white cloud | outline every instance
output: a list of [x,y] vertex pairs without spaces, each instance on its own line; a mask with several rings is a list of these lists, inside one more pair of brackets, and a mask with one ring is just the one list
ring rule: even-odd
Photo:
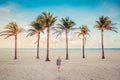
[[10,2],[9,2],[5,5],[0,5],[0,15],[7,16],[7,17],[13,15],[10,13],[15,12],[13,11],[17,8],[19,8],[17,4]]
[[[89,28],[91,32],[90,33],[91,37],[87,39],[86,46],[87,47],[101,47],[101,43],[100,38],[101,38],[100,31],[95,30],[93,27],[95,23],[95,20],[97,20],[99,16],[103,15],[112,17],[112,19],[114,18],[118,18],[118,15],[120,15],[119,11],[118,13],[118,8],[115,8],[117,7],[106,3],[101,4],[98,8],[94,9],[83,7],[77,7],[77,8],[64,5],[65,6],[58,6],[38,8],[26,10],[25,9],[21,9],[18,4],[12,3],[8,3],[8,5],[4,6],[0,6],[0,14],[1,18],[0,21],[0,25],[3,27],[8,23],[12,21],[14,21],[21,27],[26,29],[26,30],[30,28],[30,24],[40,13],[44,11],[48,11],[52,12],[54,16],[58,16],[58,21],[55,23],[60,23],[60,19],[69,16],[70,18],[71,19],[76,22],[76,27],[86,24]],[[31,38],[22,37],[27,35],[25,33],[24,35],[20,37],[19,42],[19,47],[36,47],[36,44],[33,43],[37,40],[36,36],[32,36]],[[64,34],[60,37],[57,39],[55,39],[55,35],[54,37],[52,33],[51,32],[50,39],[50,47],[62,47],[64,48],[66,43],[65,42],[65,36]],[[80,40],[77,36],[76,39],[72,33],[75,31],[73,31],[69,36],[69,47],[81,47],[82,44],[81,39]],[[44,34],[42,34],[41,38],[40,47],[46,47],[46,33]],[[114,34],[117,36],[115,37],[109,38],[111,39],[108,43],[106,38],[105,39],[106,44],[105,42],[106,47],[112,46],[114,39],[115,38],[119,37],[119,35]],[[119,42],[119,40],[115,40],[116,42],[114,46],[115,47],[120,47]],[[6,42],[7,40],[2,40],[4,39],[0,38],[1,42],[1,44],[6,44]],[[10,41],[11,37],[10,39],[8,39],[9,42],[12,43],[14,42],[11,39]],[[7,46],[10,47],[9,45],[4,45],[5,48]],[[110,33],[109,36],[110,36],[114,35]],[[120,30],[120,29],[118,30],[119,32]],[[0,47],[4,47],[2,46],[0,46]],[[106,37],[106,35],[104,36]]]
[[7,7],[0,7],[0,14],[3,15],[3,14],[7,16],[11,15],[10,14],[10,9]]
[[105,2],[103,2],[100,6],[98,15],[99,13],[99,15],[103,15],[107,16],[111,18],[115,18],[119,16],[120,15],[119,11],[120,9],[115,5],[111,3],[111,5],[109,2],[109,4]]

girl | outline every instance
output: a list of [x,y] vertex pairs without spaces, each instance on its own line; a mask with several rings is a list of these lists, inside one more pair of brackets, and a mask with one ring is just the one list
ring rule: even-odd
[[58,72],[60,72],[61,62],[62,61],[59,55],[56,61],[57,68]]

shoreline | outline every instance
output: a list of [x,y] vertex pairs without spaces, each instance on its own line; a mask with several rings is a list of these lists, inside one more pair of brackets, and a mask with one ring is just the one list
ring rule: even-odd
[[[51,50],[66,50],[66,48],[48,48]],[[23,50],[31,50],[29,49],[33,50],[37,48],[18,48],[16,49]],[[101,50],[101,48],[84,48],[87,50]],[[103,48],[106,50],[120,50],[120,48]],[[82,48],[67,48],[70,50],[82,50]],[[0,50],[8,50],[6,49],[11,50],[15,48],[13,48],[0,48]],[[38,49],[44,50],[48,49],[46,48],[40,48]]]

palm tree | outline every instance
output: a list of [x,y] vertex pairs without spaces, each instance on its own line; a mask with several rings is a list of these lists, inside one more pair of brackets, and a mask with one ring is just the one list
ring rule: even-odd
[[14,22],[10,22],[10,23],[6,25],[5,29],[7,29],[7,30],[0,32],[0,36],[6,36],[5,39],[12,36],[15,36],[15,54],[14,58],[16,61],[17,57],[17,34],[23,31],[23,29],[18,27],[18,25]]
[[44,29],[45,28],[41,27],[40,23],[36,21],[33,21],[31,25],[34,29],[29,29],[28,32],[29,30],[29,34],[26,36],[32,36],[36,34],[37,34],[38,39],[37,40],[37,54],[36,58],[39,59],[39,46],[40,38],[40,34],[41,32],[44,33],[43,31]]
[[116,25],[114,24],[113,24],[111,20],[107,17],[103,16],[102,16],[98,18],[100,19],[97,21],[96,20],[96,24],[97,25],[93,26],[99,30],[101,30],[101,37],[102,51],[102,59],[105,59],[104,52],[104,47],[103,38],[103,34],[104,30],[110,30],[116,32],[118,31],[114,30],[117,28],[111,26]]
[[54,27],[54,30],[57,31],[53,34],[58,33],[56,37],[56,38],[60,35],[65,31],[66,35],[66,60],[70,59],[69,58],[68,53],[68,32],[74,28],[72,28],[75,24],[75,22],[71,21],[69,18],[69,17],[65,18],[62,18],[61,20],[61,24],[58,24],[58,27]]
[[86,42],[86,35],[89,35],[88,31],[89,32],[88,26],[87,28],[87,25],[83,25],[78,28],[79,30],[80,31],[75,33],[78,33],[78,36],[82,35],[83,38],[82,43],[83,43],[82,48],[83,54],[83,58],[85,58],[84,50],[84,46]]
[[47,52],[46,61],[50,61],[49,56],[49,40],[50,28],[55,22],[57,19],[56,18],[58,17],[53,17],[53,16],[50,12],[46,13],[48,12],[43,12],[39,17],[38,15],[37,21],[40,22],[41,25],[45,28],[47,28]]

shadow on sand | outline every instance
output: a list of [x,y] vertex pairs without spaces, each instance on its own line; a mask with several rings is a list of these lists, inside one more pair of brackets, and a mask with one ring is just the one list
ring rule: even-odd
[[56,79],[54,80],[67,80],[63,77],[60,76],[56,77]]
[[55,80],[66,80],[65,77],[64,78],[61,74],[61,72],[59,72]]

